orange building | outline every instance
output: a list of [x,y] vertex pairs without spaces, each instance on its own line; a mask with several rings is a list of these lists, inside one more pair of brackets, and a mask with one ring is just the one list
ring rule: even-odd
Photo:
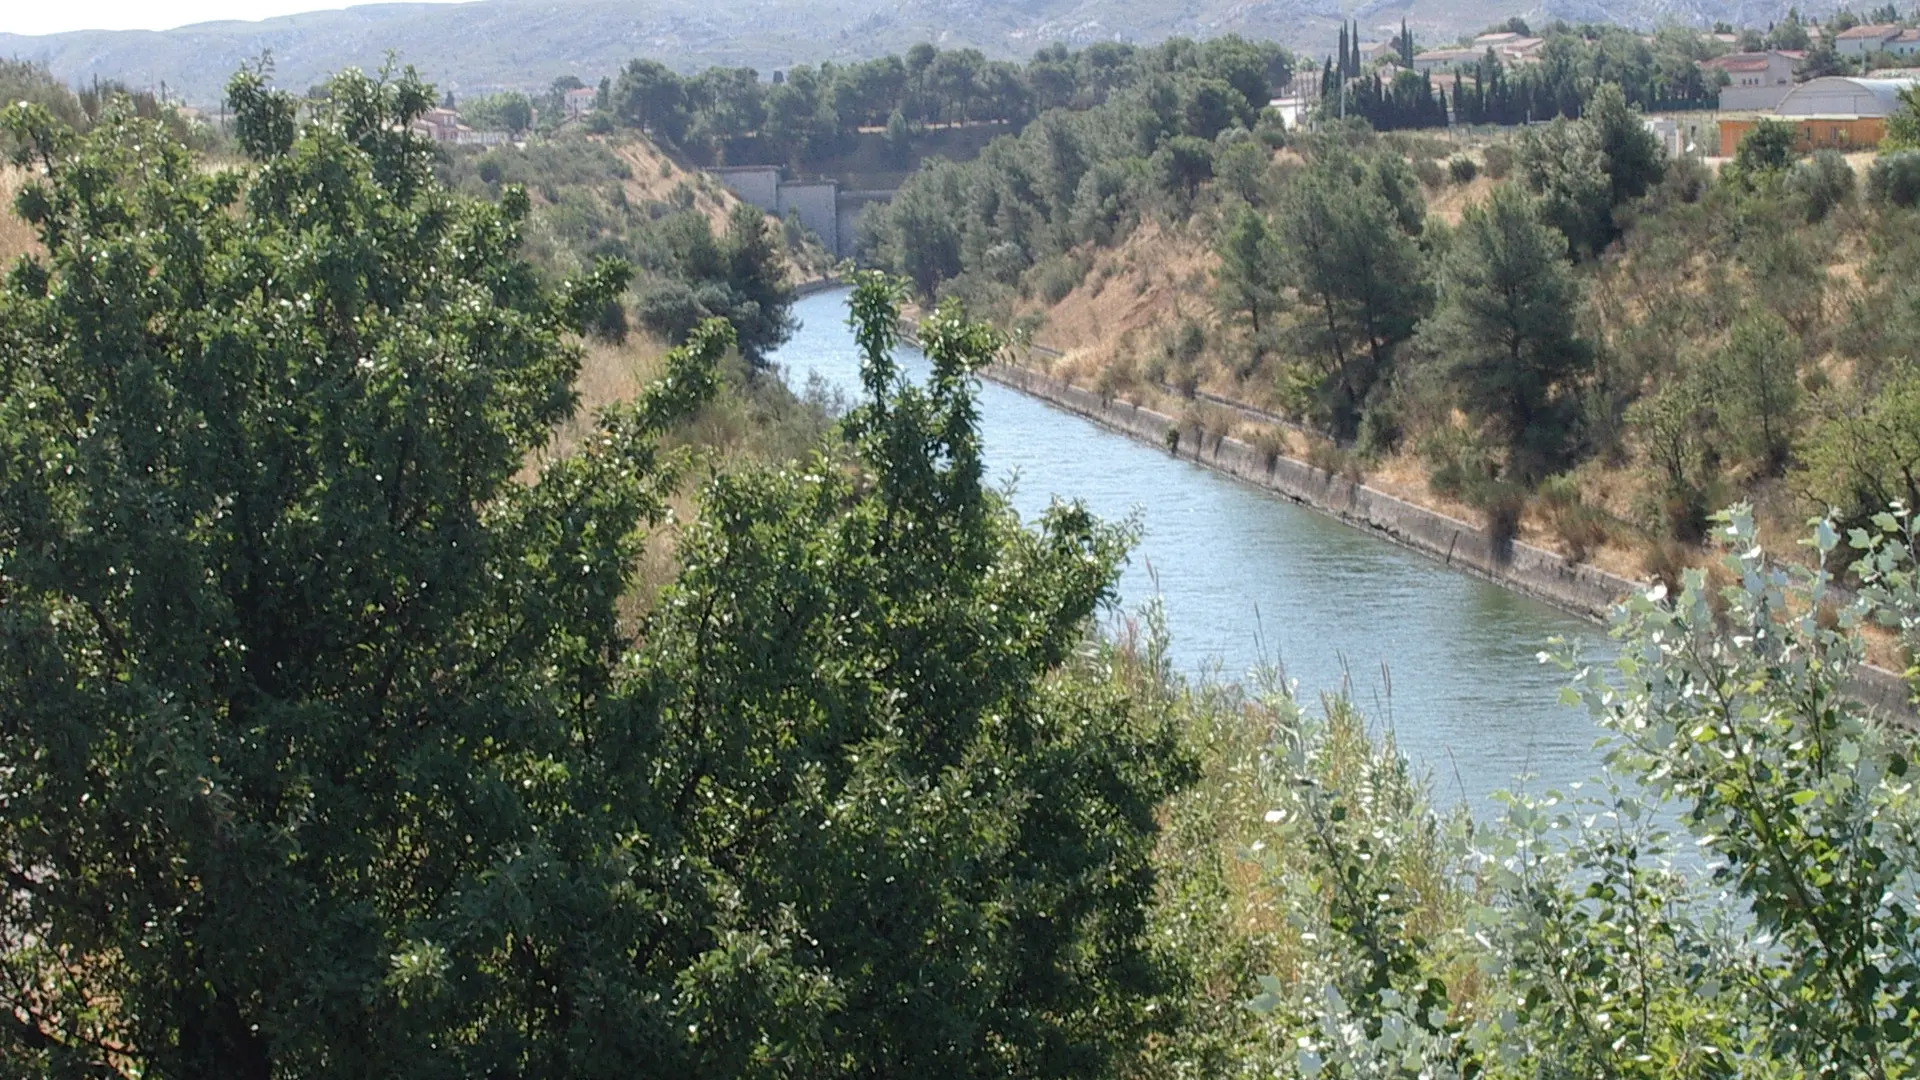
[[[1794,127],[1796,131],[1795,150],[1803,154],[1826,148],[1848,151],[1873,149],[1885,135],[1886,121],[1883,117],[1831,116],[1783,116],[1768,118]],[[1760,118],[1720,119],[1719,124],[1719,157],[1730,157],[1734,155],[1740,142],[1757,124]]]
[[[1796,148],[1804,153],[1820,149],[1859,150],[1876,146],[1884,136],[1887,116],[1905,107],[1900,93],[1916,84],[1916,79],[1884,79],[1832,76],[1813,79],[1792,88],[1764,118],[1792,125],[1796,131]],[[1720,123],[1720,157],[1732,156],[1745,135],[1760,121],[1756,117],[1722,119]]]

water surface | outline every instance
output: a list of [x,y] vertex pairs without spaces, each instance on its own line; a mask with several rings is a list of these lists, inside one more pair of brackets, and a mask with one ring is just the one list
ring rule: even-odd
[[[1486,795],[1528,772],[1532,789],[1584,780],[1597,769],[1596,728],[1585,714],[1556,704],[1564,673],[1535,659],[1555,636],[1579,642],[1585,655],[1609,653],[1601,628],[1534,600],[1442,566],[1396,545],[992,383],[982,383],[979,397],[985,464],[993,481],[1017,480],[1013,502],[1024,520],[1038,516],[1055,497],[1079,499],[1108,520],[1136,516],[1144,532],[1120,583],[1122,605],[1133,609],[1157,595],[1162,603],[1175,662],[1190,673],[1240,680],[1264,664],[1279,663],[1305,696],[1345,686],[1379,726],[1388,724],[1412,759],[1432,770],[1436,794],[1446,803],[1463,797],[1484,811]],[[845,290],[802,298],[794,310],[802,328],[773,358],[797,388],[813,376],[857,402],[859,393],[857,356],[846,321]],[[903,370],[923,380],[930,368],[917,351],[902,348]]]

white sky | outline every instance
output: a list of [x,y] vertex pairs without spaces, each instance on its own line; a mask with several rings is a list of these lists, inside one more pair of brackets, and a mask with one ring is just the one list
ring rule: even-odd
[[[83,29],[166,29],[194,23],[230,19],[256,20],[307,11],[348,7],[364,0],[173,0],[0,0],[0,32],[35,35]],[[427,2],[454,2],[458,0],[427,0]]]

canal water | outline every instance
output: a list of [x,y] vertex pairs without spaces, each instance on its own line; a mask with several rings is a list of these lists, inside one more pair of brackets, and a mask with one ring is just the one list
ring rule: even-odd
[[[993,483],[1014,480],[1013,502],[1023,519],[1035,518],[1054,498],[1077,499],[1110,521],[1135,516],[1144,532],[1120,583],[1122,608],[1135,611],[1157,595],[1163,609],[1175,663],[1191,676],[1243,680],[1263,666],[1278,665],[1307,702],[1344,686],[1378,728],[1389,728],[1413,762],[1430,770],[1435,794],[1444,805],[1463,799],[1484,815],[1490,793],[1500,789],[1565,787],[1598,771],[1597,729],[1586,714],[1557,703],[1565,673],[1536,659],[1555,637],[1577,642],[1589,658],[1611,653],[1601,628],[1525,597],[1446,568],[1400,547],[990,382],[981,384],[979,401],[986,468]],[[847,319],[845,290],[804,297],[794,308],[801,328],[772,358],[797,390],[812,378],[858,402],[858,360]],[[918,352],[902,348],[903,371],[924,380],[930,369]]]

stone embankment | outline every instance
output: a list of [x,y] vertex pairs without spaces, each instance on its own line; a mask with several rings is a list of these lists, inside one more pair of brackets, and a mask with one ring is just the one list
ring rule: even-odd
[[[982,373],[988,378],[1134,438],[1262,488],[1472,574],[1595,621],[1604,621],[1621,598],[1647,586],[1519,541],[1497,541],[1481,528],[1297,460],[1264,452],[1238,439],[1210,434],[1157,411],[1096,393],[1024,368],[996,364]],[[1885,713],[1913,722],[1904,681],[1893,672],[1871,667],[1862,669],[1852,690],[1855,696]]]

